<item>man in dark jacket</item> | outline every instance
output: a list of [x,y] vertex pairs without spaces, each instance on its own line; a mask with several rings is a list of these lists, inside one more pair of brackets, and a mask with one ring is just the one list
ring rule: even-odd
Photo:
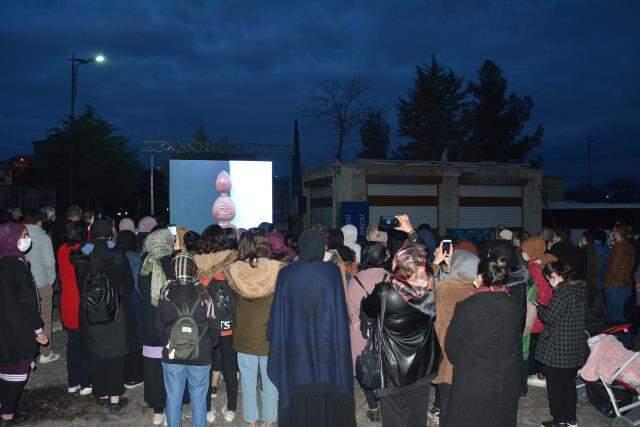
[[562,227],[555,230],[555,239],[552,247],[547,252],[555,256],[560,260],[568,264],[574,270],[574,276],[576,280],[585,280],[587,269],[587,260],[585,251],[573,244],[570,239],[569,230]]

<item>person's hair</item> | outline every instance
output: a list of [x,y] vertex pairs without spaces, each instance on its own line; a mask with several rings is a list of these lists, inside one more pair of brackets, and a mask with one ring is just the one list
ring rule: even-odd
[[342,231],[338,229],[328,229],[326,235],[326,244],[328,249],[337,249],[344,245],[344,235]]
[[380,242],[368,242],[361,248],[361,258],[360,269],[365,270],[371,268],[383,268],[386,264],[389,258],[389,254],[388,250],[384,244]]
[[184,234],[183,239],[185,246],[186,251],[192,253],[199,253],[201,250],[201,246],[202,240],[200,235],[196,231],[189,230]]
[[587,244],[591,245],[593,244],[595,239],[594,236],[593,232],[591,230],[587,230],[583,232],[581,237],[585,239],[587,243]]
[[8,211],[1,211],[0,214],[0,224],[11,222],[11,213]]
[[223,229],[225,240],[224,245],[224,249],[229,250],[238,250],[238,239],[236,229],[229,227]]
[[221,251],[225,249],[225,240],[226,242],[224,231],[218,224],[213,224],[205,228],[201,236],[201,251],[204,253],[212,253]]
[[76,217],[80,219],[83,213],[82,209],[78,206],[77,205],[73,205],[68,207],[65,214],[66,218]]
[[257,228],[248,229],[239,239],[238,260],[248,262],[252,267],[256,267],[256,263],[259,258],[271,258],[271,250],[268,241],[267,234],[263,229]]
[[356,256],[354,251],[350,248],[344,245],[342,246],[341,246],[336,249],[341,258],[345,264],[347,264],[352,263],[356,261]]
[[88,231],[86,225],[83,221],[79,220],[66,224],[65,229],[64,240],[69,243],[82,243],[87,241],[88,237]]
[[285,243],[288,248],[293,251],[297,252],[298,248],[298,238],[295,234],[291,233],[289,233],[285,235]]
[[498,258],[483,258],[478,265],[477,271],[477,275],[482,277],[482,285],[485,286],[501,285],[505,283],[508,277],[508,268],[507,261],[503,256]]
[[41,221],[43,221],[43,216],[41,212],[37,209],[32,208],[27,210],[25,217],[26,222],[29,224],[36,224]]
[[116,239],[116,247],[121,250],[132,252],[137,252],[137,246],[135,233],[129,230],[123,230],[117,234]]
[[[551,240],[553,237],[555,233],[554,229],[548,226],[544,226],[541,228],[540,235],[543,237],[549,237],[551,238],[547,240]],[[549,236],[544,236],[547,235]]]
[[632,232],[631,227],[625,224],[619,223],[621,224],[616,224],[613,229],[613,233],[618,233],[621,237],[623,239],[627,239],[631,236]]
[[548,263],[544,266],[543,273],[547,280],[551,277],[552,273],[554,273],[563,278],[563,280],[568,280],[572,278],[574,273],[571,267],[566,263],[560,260],[556,260]]
[[603,229],[599,228],[596,228],[591,231],[593,236],[594,240],[598,241],[602,244],[606,243],[607,239],[607,234]]
[[430,225],[426,223],[423,223],[418,226],[417,231],[423,231],[421,230],[431,231],[432,229]]
[[521,243],[525,241],[531,237],[530,233],[526,231],[522,230],[524,231],[520,231],[517,235],[517,238]]
[[562,242],[568,242],[570,239],[570,234],[569,230],[565,227],[560,227],[555,230],[555,236],[559,238]]
[[81,219],[88,223],[93,219],[95,219],[95,215],[94,211],[88,210],[86,211],[84,211],[81,216]]

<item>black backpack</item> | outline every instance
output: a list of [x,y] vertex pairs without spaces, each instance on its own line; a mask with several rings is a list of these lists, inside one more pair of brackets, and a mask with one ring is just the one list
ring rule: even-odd
[[91,325],[98,325],[113,322],[117,317],[119,305],[119,297],[110,283],[108,275],[103,272],[95,272],[88,275],[84,281],[81,302],[87,321]]

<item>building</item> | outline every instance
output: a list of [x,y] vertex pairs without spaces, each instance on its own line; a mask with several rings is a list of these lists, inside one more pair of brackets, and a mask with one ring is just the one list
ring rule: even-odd
[[541,228],[543,199],[542,194],[542,172],[527,165],[503,164],[490,162],[474,163],[398,161],[394,160],[361,160],[355,164],[333,163],[316,166],[304,172],[304,190],[307,206],[305,217],[305,228],[319,223],[331,227],[342,225],[344,202],[356,202],[368,212],[368,223],[378,223],[380,216],[408,213],[415,225],[427,223],[442,234],[453,228],[491,228],[501,225],[512,228],[536,232]]

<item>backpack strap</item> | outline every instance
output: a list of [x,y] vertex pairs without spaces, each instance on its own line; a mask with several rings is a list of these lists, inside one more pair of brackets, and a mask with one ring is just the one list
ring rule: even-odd
[[179,317],[183,316],[183,311],[176,306],[172,301],[169,301],[171,304],[175,309]]
[[367,295],[368,297],[370,294],[363,285],[362,283],[357,276],[353,276],[353,278],[364,291]]

